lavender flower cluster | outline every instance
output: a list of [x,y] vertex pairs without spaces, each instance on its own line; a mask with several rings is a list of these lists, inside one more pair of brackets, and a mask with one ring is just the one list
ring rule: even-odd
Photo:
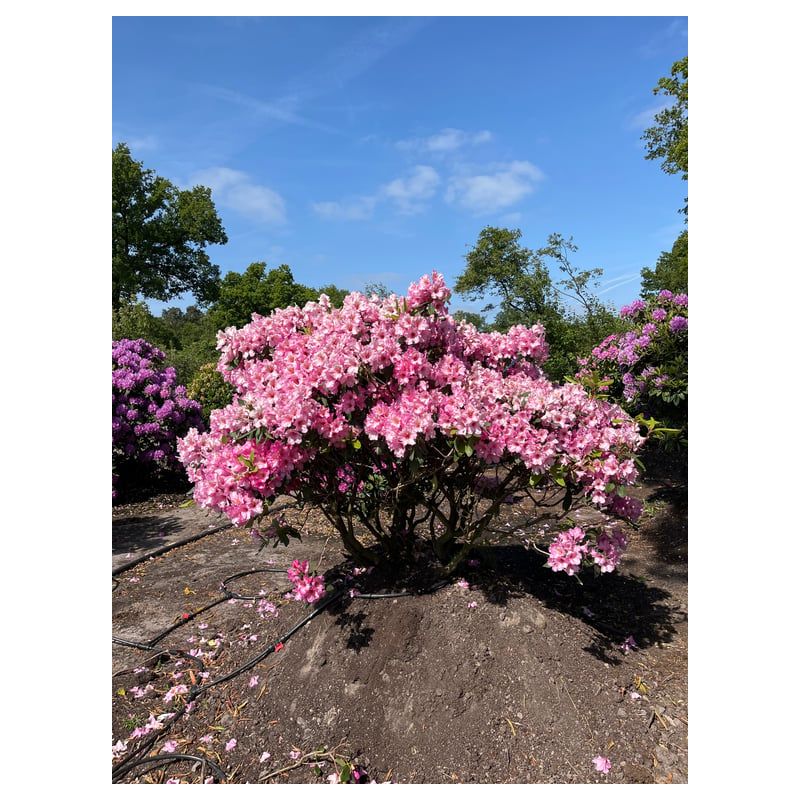
[[631,413],[650,413],[679,425],[685,421],[688,386],[688,296],[664,290],[648,302],[638,299],[621,309],[620,316],[629,322],[631,328],[624,333],[609,336],[593,349],[590,357],[578,360],[581,367],[575,379],[587,388],[609,396],[617,401]]
[[171,367],[164,367],[164,353],[143,339],[132,340],[124,339],[112,343],[112,498],[117,499],[119,491],[123,491],[130,484],[142,481],[157,474],[181,469],[177,456],[176,445],[178,437],[186,434],[190,428],[203,428],[200,404],[187,396],[185,386],[176,385],[176,370]]

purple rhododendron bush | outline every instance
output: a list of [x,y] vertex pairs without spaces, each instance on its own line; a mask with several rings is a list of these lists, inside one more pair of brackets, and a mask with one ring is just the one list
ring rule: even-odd
[[[506,333],[482,333],[448,314],[450,291],[436,272],[411,285],[405,297],[369,298],[354,292],[335,310],[325,295],[301,308],[289,307],[218,334],[219,370],[236,391],[232,404],[211,413],[209,432],[190,431],[177,446],[201,507],[221,510],[238,526],[250,525],[257,536],[286,538],[285,528],[278,524],[258,530],[271,501],[281,493],[318,506],[339,532],[347,549],[360,565],[408,565],[427,547],[451,572],[482,539],[510,495],[524,491],[552,518],[561,518],[580,500],[623,520],[636,520],[642,505],[624,489],[638,479],[634,456],[643,441],[637,424],[618,406],[593,397],[579,384],[553,385],[540,370],[548,351],[543,327],[514,326]],[[613,570],[625,545],[625,535],[617,527],[593,531],[575,528],[562,532],[550,547],[548,565],[573,575],[582,563],[594,564],[601,571]],[[297,563],[292,578],[298,596],[311,602],[321,597],[322,587],[313,584],[306,564]]]
[[164,353],[143,339],[131,340],[123,339],[112,343],[112,498],[116,499],[133,487],[170,475],[178,475],[181,467],[177,457],[177,438],[203,426],[200,404],[187,397],[185,386],[176,385],[176,370],[171,367],[164,367]]
[[688,296],[664,290],[647,302],[639,299],[621,309],[620,316],[630,323],[628,332],[609,336],[593,349],[590,357],[578,360],[581,367],[575,378],[590,391],[611,397],[632,414],[653,416],[659,421],[685,429],[687,422],[688,372]]

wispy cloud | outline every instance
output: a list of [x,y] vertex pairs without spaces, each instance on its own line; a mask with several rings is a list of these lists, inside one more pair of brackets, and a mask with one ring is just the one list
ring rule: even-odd
[[202,87],[204,92],[210,96],[239,106],[252,112],[258,117],[283,123],[301,126],[332,133],[338,133],[337,129],[325,124],[298,114],[296,110],[300,104],[300,99],[296,96],[290,95],[284,96],[273,101],[265,101],[222,87],[206,85]]
[[371,217],[380,202],[390,202],[400,214],[409,215],[420,213],[427,207],[426,201],[433,197],[442,180],[434,168],[424,165],[417,165],[407,175],[399,177],[381,186],[372,194],[336,201],[325,201],[312,203],[312,209],[320,216],[327,219],[346,220],[363,220]]
[[487,130],[472,133],[454,128],[446,128],[428,137],[403,140],[396,142],[397,148],[402,150],[428,153],[433,154],[444,154],[451,153],[466,146],[483,144],[492,140],[492,133]]
[[215,167],[195,173],[192,177],[192,183],[208,186],[214,193],[214,198],[220,205],[231,209],[256,222],[271,224],[283,224],[286,220],[285,203],[281,195],[269,187],[255,183],[247,173],[224,167]]
[[123,142],[127,143],[134,157],[141,152],[151,152],[158,149],[159,145],[159,140],[155,135],[151,134],[140,136],[128,136],[118,130],[112,131],[113,145]]
[[325,201],[312,203],[312,208],[316,214],[324,219],[347,221],[355,221],[369,219],[373,213],[379,199],[375,196],[362,196],[346,200],[336,201]]
[[644,58],[651,58],[660,55],[670,48],[675,41],[681,39],[685,41],[688,36],[688,20],[685,18],[678,18],[673,20],[667,25],[652,36],[638,48],[639,55]]
[[624,285],[626,285],[640,279],[641,275],[640,269],[619,275],[609,279],[600,284],[600,290],[597,292],[598,296],[612,291]]
[[669,107],[671,103],[661,103],[661,104],[645,109],[635,114],[628,120],[627,127],[632,130],[643,130],[651,126],[654,121],[655,115]]
[[430,23],[430,18],[390,18],[357,32],[353,37],[339,44],[323,56],[319,67],[299,75],[290,83],[290,93],[309,99],[331,91],[340,89],[369,70],[379,61],[408,42],[424,27]]
[[450,179],[445,198],[449,203],[463,207],[475,213],[491,212],[509,207],[533,192],[544,177],[542,171],[529,161],[515,161],[507,163],[495,165],[489,173],[457,176]]
[[334,47],[328,52],[319,54],[319,62],[314,68],[295,76],[282,87],[274,98],[256,98],[225,87],[204,85],[200,88],[208,95],[248,110],[261,119],[305,127],[335,134],[342,133],[339,129],[301,113],[301,109],[320,98],[343,88],[350,82],[366,72],[377,62],[407,42],[423,27],[429,23],[427,19],[391,19],[360,31],[353,37]]

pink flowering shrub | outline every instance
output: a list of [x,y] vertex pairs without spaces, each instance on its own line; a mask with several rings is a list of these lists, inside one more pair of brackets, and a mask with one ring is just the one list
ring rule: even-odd
[[177,437],[186,434],[189,430],[204,427],[199,404],[187,397],[186,388],[176,384],[176,374],[173,368],[163,366],[165,354],[143,339],[133,340],[123,339],[112,343],[112,469],[113,481],[112,498],[117,499],[118,490],[124,491],[134,485],[181,471],[176,449]]
[[[469,323],[456,321],[446,310],[450,292],[436,272],[411,285],[405,297],[369,298],[355,292],[346,297],[341,309],[334,309],[325,295],[303,307],[280,308],[265,318],[254,313],[252,322],[240,329],[230,328],[218,333],[219,370],[235,390],[233,403],[211,413],[209,432],[190,431],[178,444],[180,457],[195,488],[194,497],[201,506],[222,511],[237,525],[256,525],[278,493],[318,505],[341,535],[344,545],[360,564],[377,564],[384,557],[398,562],[411,557],[423,537],[451,570],[487,532],[509,495],[524,491],[537,503],[556,494],[564,510],[580,499],[624,519],[636,519],[642,508],[624,490],[638,478],[633,456],[643,441],[633,420],[617,406],[591,396],[579,384],[553,385],[540,370],[548,351],[542,326],[514,326],[506,333],[481,333]],[[317,591],[300,565],[293,580],[298,596],[314,596]]]
[[593,349],[590,357],[578,360],[581,368],[575,377],[582,385],[596,393],[608,396],[632,414],[654,417],[661,422],[684,429],[687,421],[688,373],[688,296],[664,290],[648,301],[636,300],[621,310],[620,315],[630,323],[630,329],[625,333],[611,335]]
[[547,564],[553,571],[563,571],[570,576],[575,574],[590,561],[602,572],[611,572],[616,569],[627,546],[627,539],[621,530],[615,528],[612,532],[602,531],[593,546],[586,538],[586,534],[581,527],[575,527],[559,534],[549,547],[549,556]]

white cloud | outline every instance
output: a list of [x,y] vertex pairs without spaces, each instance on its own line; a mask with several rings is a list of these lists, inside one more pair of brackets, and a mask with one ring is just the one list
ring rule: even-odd
[[192,178],[192,184],[201,184],[211,188],[216,202],[223,206],[230,208],[255,221],[270,224],[281,224],[286,221],[285,204],[280,194],[266,186],[255,183],[247,173],[224,167],[215,167],[196,173]]
[[395,179],[381,188],[380,194],[388,198],[395,203],[398,210],[403,214],[414,214],[424,210],[424,206],[421,202],[433,196],[440,182],[439,174],[431,166],[416,166],[409,177]]
[[327,219],[350,220],[363,220],[371,217],[379,203],[386,201],[393,203],[398,212],[405,215],[419,214],[426,209],[425,201],[433,197],[441,180],[437,172],[430,166],[418,165],[406,176],[397,178],[379,187],[374,194],[338,201],[325,201],[312,203],[312,209],[320,216]]
[[313,209],[320,217],[327,219],[351,221],[367,219],[371,217],[378,199],[373,196],[365,196],[346,201],[325,201],[311,204]]
[[476,145],[486,143],[492,139],[492,133],[486,130],[474,133],[470,133],[459,129],[451,128],[446,128],[429,137],[405,140],[397,142],[396,146],[400,149],[418,151],[437,154],[452,152],[468,145]]
[[545,177],[540,169],[528,161],[514,161],[504,164],[496,165],[491,173],[467,176],[458,176],[450,180],[446,194],[447,202],[461,206],[475,213],[496,211],[513,205],[534,191],[537,184]]

